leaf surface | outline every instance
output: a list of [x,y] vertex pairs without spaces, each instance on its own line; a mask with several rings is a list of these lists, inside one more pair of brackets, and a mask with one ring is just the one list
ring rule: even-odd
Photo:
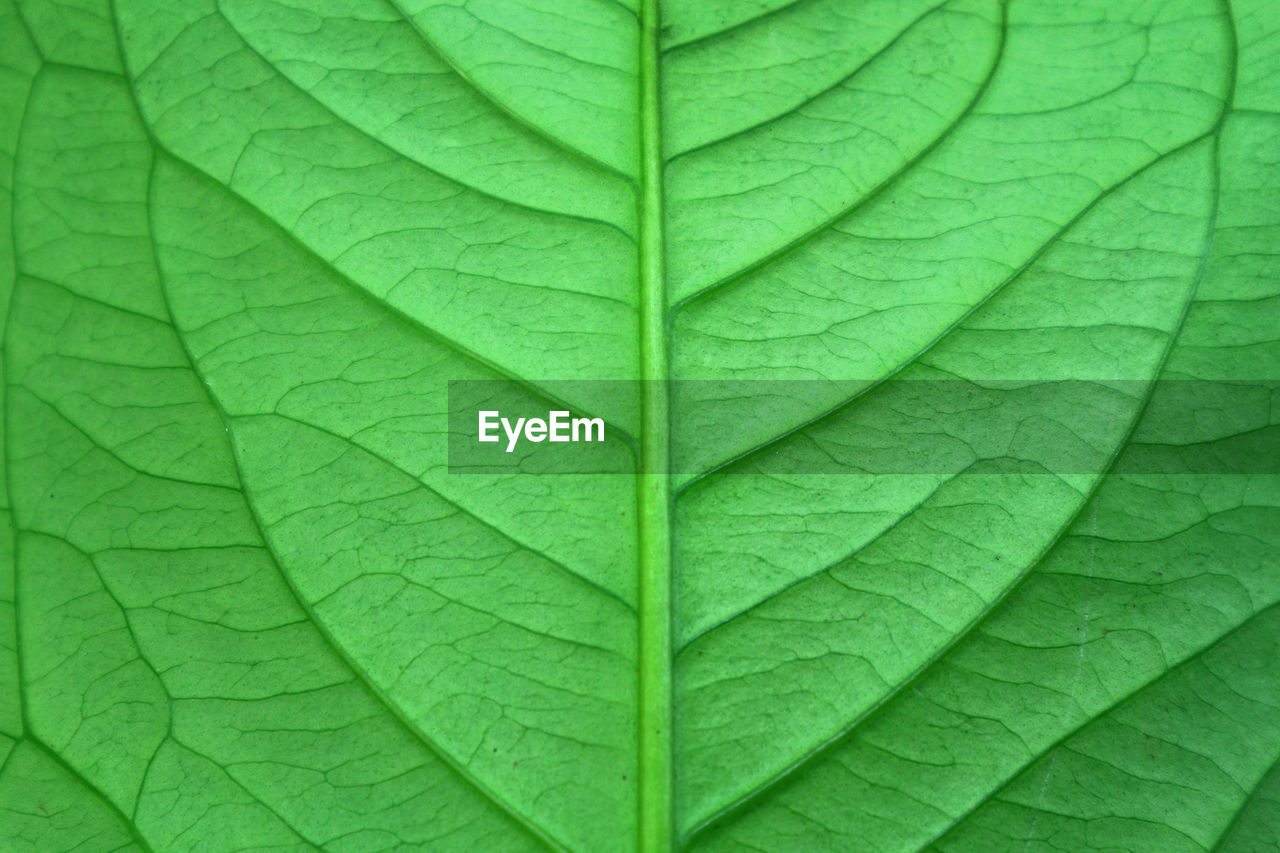
[[[1126,1],[654,0],[308,0],[0,0],[0,146],[5,464],[0,551],[0,829],[6,850],[68,850],[1269,850],[1280,846],[1280,536],[1280,336],[1280,14],[1269,0]],[[449,469],[449,381],[505,382],[529,400],[601,415],[622,440],[633,474],[458,473]]]

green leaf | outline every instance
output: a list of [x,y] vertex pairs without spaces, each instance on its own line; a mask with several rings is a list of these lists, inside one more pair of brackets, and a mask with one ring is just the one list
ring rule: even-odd
[[[5,376],[0,539],[0,849],[22,851],[493,850],[1280,851],[1280,252],[1280,12],[1272,0],[769,0],[749,5],[718,0],[216,0],[0,0],[0,279]],[[629,474],[458,473],[449,467],[449,382],[500,382],[530,399],[605,417],[635,466]]]

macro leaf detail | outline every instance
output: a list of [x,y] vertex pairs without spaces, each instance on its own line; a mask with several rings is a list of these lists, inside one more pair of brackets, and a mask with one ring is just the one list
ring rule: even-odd
[[[4,489],[0,547],[0,848],[17,851],[448,850],[1280,851],[1280,386],[1280,11],[1271,0],[771,0],[750,4],[700,0],[0,0]],[[537,404],[601,416],[627,457],[628,473],[459,472],[450,460],[450,382],[499,383]]]

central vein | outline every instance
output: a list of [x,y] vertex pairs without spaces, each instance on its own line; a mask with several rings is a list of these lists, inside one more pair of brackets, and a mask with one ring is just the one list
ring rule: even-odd
[[667,304],[664,261],[662,163],[658,66],[658,0],[641,0],[639,64],[640,185],[638,195],[639,247],[639,343],[641,404],[640,467],[637,478],[639,554],[638,601],[639,618],[638,645],[639,849],[645,853],[660,853],[671,849],[673,829],[671,598],[671,500],[669,480],[670,434]]

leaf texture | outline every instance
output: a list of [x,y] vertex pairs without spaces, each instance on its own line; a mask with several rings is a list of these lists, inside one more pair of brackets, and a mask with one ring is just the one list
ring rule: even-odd
[[[1280,851],[1280,406],[1280,13],[1272,0],[766,0],[466,0],[0,0],[0,152],[5,463],[0,551],[0,848],[18,851],[483,850]],[[505,381],[532,399],[602,415],[623,439],[637,475],[450,472],[448,382]],[[992,401],[1016,386],[1020,409]],[[1245,457],[1244,471],[1204,464]]]

